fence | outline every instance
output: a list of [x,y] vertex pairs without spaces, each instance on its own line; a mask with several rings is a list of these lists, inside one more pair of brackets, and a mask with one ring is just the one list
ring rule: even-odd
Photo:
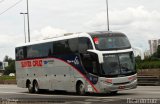
[[138,73],[138,84],[141,85],[160,85],[160,69],[141,69],[143,70],[139,70]]

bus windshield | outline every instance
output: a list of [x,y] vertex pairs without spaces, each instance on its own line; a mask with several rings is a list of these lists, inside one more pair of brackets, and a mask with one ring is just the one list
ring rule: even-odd
[[105,75],[110,76],[125,75],[130,75],[134,73],[136,73],[135,64],[133,52],[131,52],[129,53],[113,54],[108,55],[104,55],[104,63],[102,65],[102,74]]
[[95,44],[96,49],[99,50],[103,50],[101,51],[106,50],[113,50],[122,49],[126,49],[131,47],[130,43],[128,39],[125,35],[116,35],[118,34],[114,35],[115,34],[111,35],[99,35],[93,36],[93,40]]

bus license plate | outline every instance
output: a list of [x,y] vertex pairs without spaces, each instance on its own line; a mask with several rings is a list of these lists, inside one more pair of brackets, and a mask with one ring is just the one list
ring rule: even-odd
[[125,86],[119,86],[119,89],[125,89]]

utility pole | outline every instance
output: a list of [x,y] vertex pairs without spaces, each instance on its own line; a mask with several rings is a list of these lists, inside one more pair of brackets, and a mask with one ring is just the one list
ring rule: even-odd
[[28,13],[19,13],[23,15],[24,19],[24,30],[25,42],[26,44],[26,28],[25,19],[25,15]]
[[109,22],[109,15],[108,4],[108,0],[106,0],[106,4],[107,14],[107,21],[108,31],[110,31]]
[[27,1],[27,13],[28,25],[28,42],[30,42],[30,30],[29,17],[29,9],[28,4],[28,0]]

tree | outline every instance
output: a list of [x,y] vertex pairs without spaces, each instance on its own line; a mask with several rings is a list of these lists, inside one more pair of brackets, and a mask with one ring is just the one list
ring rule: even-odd
[[5,67],[4,75],[9,75],[11,73],[15,73],[15,60],[14,60],[8,56],[5,56],[4,61],[7,62],[8,62],[8,67]]
[[7,56],[5,56],[3,61],[6,62],[8,62],[8,64],[12,63],[13,59],[6,55]]
[[139,56],[135,57],[136,62],[138,62],[138,63],[142,61],[140,56],[138,55]]
[[160,58],[160,44],[157,49],[157,57]]

